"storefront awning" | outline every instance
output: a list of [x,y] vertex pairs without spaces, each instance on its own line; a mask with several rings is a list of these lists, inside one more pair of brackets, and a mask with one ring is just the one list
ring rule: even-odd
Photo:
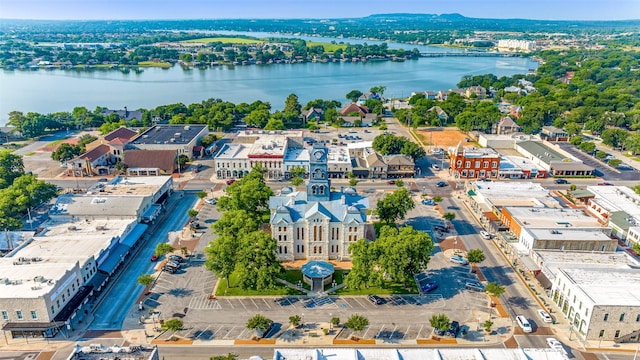
[[127,253],[130,249],[130,247],[125,245],[121,243],[117,245],[115,249],[113,249],[106,260],[99,266],[99,270],[103,271],[111,275],[120,262],[122,262]]
[[81,286],[78,291],[71,299],[54,318],[54,321],[58,322],[62,322],[66,321],[81,304],[84,300],[86,296],[90,293],[93,288],[92,286]]
[[[135,226],[129,233],[121,242],[121,244],[125,245],[131,248],[137,242],[140,237],[148,227],[146,224],[136,224]],[[153,206],[149,208],[155,210],[156,206]],[[159,206],[156,207],[159,208]]]
[[466,193],[470,196],[474,196],[477,194],[473,191],[475,190],[470,190]]
[[2,330],[7,331],[45,331],[49,329],[63,326],[65,322],[57,322],[9,322],[3,325]]

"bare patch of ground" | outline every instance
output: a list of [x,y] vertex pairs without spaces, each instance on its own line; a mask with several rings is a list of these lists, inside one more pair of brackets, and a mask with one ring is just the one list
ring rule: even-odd
[[476,145],[472,142],[465,142],[465,138],[470,138],[467,134],[455,128],[435,128],[431,129],[414,130],[421,138],[425,144],[432,145],[435,147],[447,148],[453,146],[457,146],[461,141],[464,147],[471,147]]

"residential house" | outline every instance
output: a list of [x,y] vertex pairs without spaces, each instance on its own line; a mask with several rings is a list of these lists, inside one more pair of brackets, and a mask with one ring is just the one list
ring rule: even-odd
[[109,166],[113,164],[111,157],[111,149],[109,145],[101,144],[79,156],[71,160],[67,161],[68,173],[73,176],[82,176],[105,175],[110,174]]
[[345,107],[340,111],[340,115],[345,116],[349,115],[353,113],[357,113],[362,117],[366,116],[365,115],[370,113],[368,107],[354,103],[351,103]]
[[500,135],[507,134],[511,134],[516,133],[522,131],[519,125],[509,117],[506,116],[496,123],[492,124],[492,133]]
[[302,113],[303,121],[303,123],[308,123],[306,122],[314,121],[318,122],[324,120],[324,110],[321,108],[312,108]]
[[376,179],[383,179],[387,178],[388,165],[384,161],[383,157],[371,148],[366,148],[363,154],[366,161],[367,167],[369,170],[369,178]]
[[102,111],[102,115],[106,117],[110,115],[115,113],[117,115],[122,119],[126,121],[136,120],[141,121],[143,113],[142,112],[137,110],[131,111],[128,110],[127,107],[124,107],[124,110],[113,110],[109,109],[105,110]]
[[86,151],[90,150],[102,144],[105,144],[109,146],[113,162],[118,162],[123,160],[124,149],[131,139],[138,135],[137,131],[125,127],[121,127],[103,136],[98,137],[96,140],[86,145]]
[[484,87],[480,86],[471,86],[465,90],[465,97],[468,98],[473,98],[482,99],[486,98],[487,94],[487,90]]
[[568,141],[568,136],[567,132],[563,129],[558,128],[554,126],[543,126],[541,130],[541,136],[544,140],[551,141]]

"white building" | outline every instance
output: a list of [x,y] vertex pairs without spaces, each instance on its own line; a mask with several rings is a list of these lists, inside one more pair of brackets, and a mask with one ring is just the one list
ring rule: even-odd
[[[632,189],[624,186],[590,186],[586,189],[595,196],[587,200],[587,211],[604,224],[606,224],[612,228],[612,234],[628,243],[632,242],[637,243],[639,230],[637,227],[640,223],[640,195],[636,194]],[[631,232],[631,236],[627,235]]]
[[346,260],[350,258],[348,248],[351,243],[365,237],[366,223],[366,215],[369,205],[368,198],[360,196],[354,191],[332,192],[328,172],[328,149],[320,145],[315,145],[311,150],[310,168],[306,192],[295,192],[288,188],[283,189],[280,194],[270,198],[269,205],[271,212],[270,220],[272,237],[276,239],[278,244],[277,256],[280,261],[290,261],[302,259],[317,260]]
[[284,175],[285,179],[291,178],[291,173],[290,173],[293,168],[300,168],[300,167],[305,169],[305,174],[309,174],[309,150],[304,148],[298,148],[288,147],[283,160],[284,166]]
[[577,268],[608,269],[629,269],[639,267],[640,263],[626,252],[622,251],[616,252],[582,252],[570,251],[572,252],[553,250],[535,250],[532,256],[533,260],[538,265],[541,272],[552,284],[556,277],[559,269]]
[[587,340],[623,340],[627,342],[638,342],[638,324],[640,320],[640,269],[607,269],[591,268],[571,268],[559,269],[552,290],[553,301],[559,306],[563,314],[573,326],[574,331]]
[[535,41],[522,40],[514,39],[503,39],[498,41],[497,45],[498,49],[508,50],[523,51],[531,51],[535,50],[536,46]]
[[250,145],[238,143],[228,143],[223,145],[219,152],[214,156],[214,166],[217,179],[232,179],[241,178],[246,175],[251,171],[251,164],[248,157],[250,149]]
[[344,146],[329,146],[328,149],[328,154],[327,163],[329,178],[346,178],[348,173],[352,171],[352,162],[350,157],[348,148]]

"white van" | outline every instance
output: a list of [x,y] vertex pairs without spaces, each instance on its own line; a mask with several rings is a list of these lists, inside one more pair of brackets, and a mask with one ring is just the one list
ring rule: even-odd
[[520,328],[526,333],[530,333],[532,332],[532,328],[531,325],[525,317],[521,315],[517,315],[519,316],[516,316],[516,321]]

